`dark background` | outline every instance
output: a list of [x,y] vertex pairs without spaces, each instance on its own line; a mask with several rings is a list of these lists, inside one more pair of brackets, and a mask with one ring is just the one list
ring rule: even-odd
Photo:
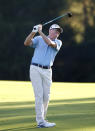
[[[46,22],[69,11],[73,13],[73,17],[69,19],[69,18],[64,17],[66,18],[61,19],[56,22],[58,25],[59,23],[62,27],[64,31],[62,35],[61,33],[60,39],[62,40],[63,44],[63,45],[60,51],[56,57],[53,68],[53,81],[78,82],[95,82],[95,5],[95,1],[93,0],[66,0],[31,0],[0,0],[0,80],[20,80],[24,81],[29,80],[29,67],[31,58],[33,54],[33,49],[28,47],[24,47],[24,41],[27,36],[32,30],[33,26],[37,24]],[[49,23],[49,25],[44,27],[43,29],[43,33],[48,34],[48,29],[50,25]]]

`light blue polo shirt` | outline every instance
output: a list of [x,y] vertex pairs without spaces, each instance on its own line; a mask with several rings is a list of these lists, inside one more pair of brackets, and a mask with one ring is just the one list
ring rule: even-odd
[[32,44],[29,46],[35,48],[33,58],[32,56],[31,64],[34,63],[39,64],[45,66],[52,66],[56,55],[60,49],[62,45],[62,41],[58,39],[53,40],[56,42],[57,46],[58,47],[54,48],[50,46],[47,45],[41,36],[37,36],[32,39]]

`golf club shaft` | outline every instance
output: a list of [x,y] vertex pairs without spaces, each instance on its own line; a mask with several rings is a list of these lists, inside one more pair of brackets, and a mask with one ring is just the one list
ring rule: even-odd
[[68,16],[68,13],[66,13],[62,15],[51,20],[43,24],[43,26],[44,26],[57,20],[63,17]]

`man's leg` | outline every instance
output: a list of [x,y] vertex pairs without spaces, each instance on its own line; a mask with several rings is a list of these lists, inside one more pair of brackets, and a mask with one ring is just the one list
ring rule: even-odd
[[43,92],[42,81],[39,71],[39,67],[33,66],[31,64],[30,69],[30,77],[34,91],[35,99],[35,104],[36,114],[36,118],[37,124],[38,124],[44,121],[44,114],[43,99]]
[[50,87],[52,83],[52,70],[50,69],[46,69],[45,71],[44,69],[43,78],[43,82],[42,80],[43,88],[43,96],[44,110],[44,119],[45,119],[47,112],[48,106],[50,95]]

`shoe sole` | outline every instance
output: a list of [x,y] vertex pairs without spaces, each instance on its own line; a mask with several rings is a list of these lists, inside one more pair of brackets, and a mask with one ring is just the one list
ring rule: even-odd
[[37,128],[50,128],[56,126],[56,125],[51,126],[47,127],[42,125],[38,125]]

